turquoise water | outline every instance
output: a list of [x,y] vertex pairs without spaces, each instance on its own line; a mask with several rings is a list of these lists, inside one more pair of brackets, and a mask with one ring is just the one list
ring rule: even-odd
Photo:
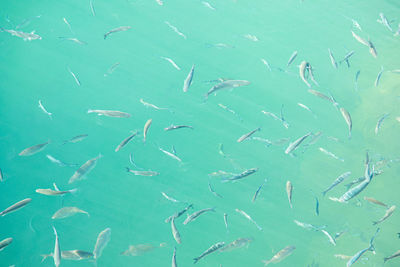
[[[385,208],[365,201],[363,197],[372,197],[389,205],[399,205],[399,156],[400,76],[390,70],[400,69],[399,36],[394,36],[399,20],[400,4],[396,1],[294,1],[290,0],[274,1],[209,1],[211,8],[200,1],[166,1],[160,6],[155,0],[139,1],[93,1],[95,16],[91,13],[89,1],[13,1],[5,0],[0,11],[0,26],[8,30],[34,31],[43,39],[28,41],[5,32],[0,32],[1,143],[0,166],[4,179],[0,186],[0,210],[26,198],[33,198],[30,204],[0,219],[0,240],[12,236],[13,242],[0,253],[0,266],[54,266],[51,257],[41,263],[41,255],[54,251],[53,225],[57,230],[62,250],[93,251],[98,234],[106,228],[111,228],[111,240],[95,263],[99,266],[170,266],[174,246],[178,266],[191,266],[194,258],[217,242],[229,243],[238,238],[254,238],[247,246],[228,252],[216,252],[199,260],[197,266],[263,266],[261,261],[269,259],[285,246],[297,246],[292,254],[276,266],[345,266],[347,261],[333,257],[336,253],[351,256],[367,247],[377,227],[371,224],[385,215]],[[399,215],[396,209],[392,216],[377,226],[381,229],[374,242],[376,255],[368,250],[354,266],[383,266],[383,259],[399,249]],[[306,85],[300,78],[298,65],[303,61],[311,63],[318,86],[308,79],[314,90],[333,95],[337,102],[350,113],[353,121],[352,138],[348,139],[347,125],[340,112],[329,102],[310,94]],[[372,165],[381,171],[360,194],[346,203],[332,202],[328,197],[339,197],[347,191],[345,185],[364,174],[365,151],[369,151]],[[190,214],[201,209],[215,207],[215,212],[206,213],[184,226],[185,214],[175,220],[183,243],[177,244],[165,219],[186,206],[188,202],[193,204]],[[204,96],[219,78],[250,81],[251,85],[219,91],[204,101]],[[100,154],[104,155],[84,180],[67,184],[78,167]],[[237,174],[251,168],[260,168],[256,173],[235,182],[220,183],[221,177],[208,175],[219,170]],[[339,231],[346,231],[333,246],[321,231],[310,231],[297,226],[293,220],[320,226],[333,236]],[[309,136],[291,156],[284,153],[289,143],[309,132],[322,134],[315,144],[306,146],[313,138]],[[39,188],[51,188],[54,181],[61,190],[77,188],[78,192],[63,197],[41,195],[34,191]],[[59,208],[75,206],[89,213],[56,220],[50,218]],[[252,136],[274,141],[289,137],[289,142],[267,146],[259,140],[251,139],[238,143],[236,139],[258,127],[262,128]],[[88,109],[117,110],[130,113],[131,118],[116,118],[87,113]],[[150,244],[155,248],[138,256],[121,256],[129,245]],[[27,157],[17,156],[22,150],[49,140],[50,144],[41,152]],[[377,58],[372,57],[368,48],[354,39],[351,31],[366,39],[370,38],[379,53]],[[341,174],[351,170],[351,176],[323,197],[321,193]],[[328,48],[339,63],[349,51],[355,51],[348,68],[343,61],[336,70],[330,63]],[[125,171],[126,167],[159,172],[157,177],[136,176]],[[117,153],[113,149],[136,129],[141,133]],[[63,259],[60,266],[94,266],[93,260],[72,261]],[[183,83],[194,63],[195,68],[192,84],[186,94],[182,90]],[[262,109],[280,116],[282,104],[285,119],[290,126],[286,129],[279,120],[263,114]],[[293,209],[289,206],[286,188],[288,179],[293,185]],[[393,33],[378,22],[380,11],[389,19]],[[62,167],[48,160],[47,155],[78,166]],[[113,33],[104,40],[104,33],[121,26],[132,26],[130,30]],[[244,210],[262,227],[262,231],[234,209]],[[79,142],[62,145],[63,141],[87,133],[87,138]],[[377,136],[374,131],[378,120],[385,112],[390,114],[383,122]],[[159,147],[172,153],[172,145],[182,163],[161,152]],[[191,125],[194,129],[163,130],[171,125]],[[254,203],[250,200],[264,179],[268,179]],[[153,119],[144,144],[143,127],[148,119]],[[142,105],[140,99],[168,110],[159,110]],[[385,267],[400,266],[400,258],[386,262]],[[382,65],[384,69],[378,87],[373,86]],[[320,147],[335,154],[342,161],[320,152]],[[295,50],[299,53],[288,68],[287,61]],[[38,100],[52,115],[51,119],[38,106]],[[180,201],[176,204],[164,198],[161,192]],[[79,44],[59,37],[76,38],[86,44]],[[315,195],[319,201],[319,216],[315,212]],[[210,193],[208,182],[222,198]],[[228,232],[224,223],[223,213],[228,214]],[[355,75],[359,69],[358,91],[355,87]],[[362,31],[354,27],[351,18],[361,25]],[[307,105],[315,115],[301,107],[297,103]],[[131,152],[138,168],[129,162]],[[180,70],[162,57],[171,58]],[[271,72],[261,60],[265,59],[271,66]],[[79,87],[69,70],[80,80]],[[115,63],[121,63],[113,70],[109,70]],[[179,35],[166,21],[183,34]],[[219,103],[233,111],[224,110]],[[223,143],[223,153],[218,152]]]

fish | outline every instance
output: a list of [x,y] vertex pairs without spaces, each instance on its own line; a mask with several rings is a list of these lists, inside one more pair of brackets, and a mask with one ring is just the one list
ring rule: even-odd
[[161,151],[170,157],[180,162],[182,162],[182,161],[179,157],[172,153],[165,150],[160,147],[159,148],[160,152]]
[[96,16],[96,13],[94,7],[94,0],[89,0],[90,9],[93,16]]
[[224,178],[223,177],[222,182],[234,181],[237,180],[242,179],[252,174],[253,174],[258,171],[258,168],[250,168],[252,169],[248,169],[241,173],[236,175],[231,176],[231,177]]
[[32,146],[21,151],[18,155],[21,156],[30,156],[35,154],[43,150],[50,142],[51,141],[47,141],[47,142],[40,144]]
[[172,202],[179,203],[177,202],[181,202],[167,195],[166,193],[162,192],[160,193],[168,200]]
[[0,182],[3,182],[4,180],[4,178],[3,173],[1,167],[0,170]]
[[348,232],[346,230],[342,230],[342,231],[335,233],[334,239],[336,240],[340,237],[345,233]]
[[61,196],[67,194],[71,194],[77,192],[77,188],[69,190],[61,191],[49,189],[36,189],[35,192],[36,192],[43,195],[52,196]]
[[68,140],[66,140],[61,144],[63,145],[67,143],[75,143],[79,142],[83,140],[87,137],[88,137],[88,134],[83,134],[75,136]]
[[168,110],[168,108],[161,108],[153,104],[146,102],[141,98],[140,101],[144,106],[153,108],[157,110]]
[[315,85],[318,86],[320,85],[316,82],[316,81],[314,77],[314,74],[312,66],[311,66],[309,63],[307,67],[308,71],[308,72],[310,76],[310,78]]
[[341,107],[340,106],[340,111],[344,119],[345,120],[348,127],[349,135],[349,139],[351,138],[352,122],[352,120],[350,114],[345,108]]
[[311,224],[307,223],[299,222],[301,221],[294,220],[295,224],[307,230],[311,230],[318,231],[326,227],[325,225],[323,226],[315,226]]
[[133,170],[127,167],[126,168],[127,172],[133,173],[134,175],[143,176],[155,176],[159,175],[159,173],[154,171],[141,171]]
[[348,52],[344,57],[339,63],[341,64],[342,62],[346,62],[346,63],[349,69],[350,65],[349,60],[351,56],[353,56],[355,53],[354,49],[353,51]]
[[82,45],[87,45],[87,43],[76,38],[66,37],[57,37],[60,39],[65,41],[69,41]]
[[179,66],[170,58],[165,57],[161,56],[161,58],[169,62],[172,66],[178,70],[181,70]]
[[206,7],[207,7],[212,10],[217,10],[212,6],[211,5],[209,2],[204,1],[202,1],[202,4]]
[[244,211],[236,208],[235,211],[237,212],[243,216],[255,225],[258,229],[258,230],[262,231],[263,230],[262,227],[259,226],[256,221],[252,219],[250,215],[249,215]]
[[107,228],[100,232],[99,234],[97,238],[97,239],[94,250],[93,251],[94,259],[97,260],[101,255],[104,249],[107,245],[111,238],[111,228]]
[[255,140],[265,143],[265,146],[268,147],[273,144],[273,142],[267,139],[258,137],[250,137],[251,140]]
[[299,66],[299,73],[300,77],[306,85],[310,88],[311,86],[307,80],[305,76],[306,69],[307,71],[308,69],[309,63],[305,61],[302,61]]
[[265,265],[263,266],[266,266],[271,263],[277,263],[281,261],[293,253],[293,251],[297,248],[294,246],[287,246],[281,250],[276,254],[269,260],[266,260],[262,261]]
[[78,86],[81,86],[81,83],[79,79],[75,73],[71,71],[71,70],[68,66],[67,68],[68,72],[72,75],[75,81]]
[[264,114],[272,117],[276,120],[277,120],[281,121],[283,126],[287,129],[288,129],[289,125],[285,119],[284,120],[283,113],[283,106],[282,104],[281,111],[281,116],[279,117],[275,114],[274,113],[262,110],[261,112]]
[[314,95],[323,99],[327,100],[332,103],[335,104],[335,102],[332,98],[332,97],[326,95],[318,91],[311,89],[309,89],[308,92]]
[[218,91],[224,89],[230,89],[248,85],[250,84],[250,82],[245,80],[226,80],[215,85],[206,93],[205,98],[206,99],[208,99],[209,95],[210,95],[217,92]]
[[36,31],[33,31],[29,33],[20,31],[5,29],[1,27],[0,26],[0,30],[4,31],[12,35],[13,36],[19,37],[23,39],[25,41],[40,40],[43,38],[34,32]]
[[19,24],[15,27],[15,29],[19,29],[24,27],[28,25],[34,20],[41,18],[41,15],[36,15],[38,16],[35,16],[25,19]]
[[348,260],[352,258],[352,256],[345,255],[341,254],[335,254],[334,256],[337,258],[344,260]]
[[120,62],[117,62],[113,64],[107,71],[108,72],[104,74],[104,78],[105,77],[112,74],[116,68],[120,65]]
[[193,78],[195,65],[193,64],[191,69],[188,75],[184,81],[183,88],[183,92],[187,92],[189,88],[191,85]]
[[306,138],[312,134],[311,132],[310,132],[290,143],[288,147],[286,148],[285,153],[286,154],[290,154],[299,147],[299,146]]
[[369,45],[368,41],[367,41],[352,31],[351,32],[353,37],[359,42],[364,45],[369,47]]
[[395,33],[394,36],[399,36],[400,34],[400,24],[399,22],[398,28]]
[[267,179],[264,180],[264,181],[258,188],[254,194],[252,200],[252,202],[255,202],[256,199],[259,194],[260,191],[264,185],[267,181]]
[[350,173],[352,172],[348,171],[342,174],[334,180],[332,184],[325,190],[321,193],[325,196],[327,192],[331,190],[346,179],[346,178],[352,174]]
[[224,222],[227,232],[229,231],[228,226],[228,214],[226,213],[225,212],[223,216],[224,218]]
[[331,244],[334,244],[332,245],[336,246],[336,242],[332,236],[326,231],[323,229],[320,230],[320,231],[325,234],[328,238]]
[[380,220],[373,222],[373,225],[376,225],[382,222],[391,216],[394,212],[396,208],[395,204],[394,206],[393,204],[391,207],[387,209],[385,214]]
[[316,205],[315,206],[315,212],[318,217],[319,215],[319,201],[317,197],[315,196]]
[[56,211],[51,218],[54,219],[61,219],[65,218],[70,217],[78,213],[83,213],[88,215],[89,218],[89,213],[76,207],[63,207]]
[[286,186],[286,190],[288,198],[289,203],[291,208],[293,208],[292,203],[292,196],[293,186],[291,182],[289,181],[287,181]]
[[65,17],[63,19],[64,22],[68,27],[72,34],[75,34],[74,31],[73,31],[71,26]]
[[330,59],[332,65],[336,70],[338,67],[337,63],[336,61],[331,50],[329,48],[328,50]]
[[102,157],[102,156],[100,153],[98,156],[87,161],[77,170],[75,172],[71,177],[68,182],[70,184],[77,181],[83,180],[85,179],[87,174],[93,170],[96,165],[98,159]]
[[382,202],[375,199],[371,197],[364,197],[364,200],[369,201],[371,203],[372,203],[385,207],[387,207],[387,204],[385,204]]
[[261,58],[262,63],[270,70],[268,71],[272,71],[270,64],[265,60],[266,59]]
[[360,74],[360,70],[358,70],[355,75],[355,79],[354,86],[355,84],[355,89],[358,90],[358,79]]
[[245,246],[249,245],[249,243],[253,241],[253,238],[238,238],[227,245],[223,247],[218,251],[222,252],[226,252],[231,251],[235,249],[241,248]]
[[178,244],[181,244],[181,239],[180,234],[177,229],[175,225],[175,221],[174,223],[175,218],[172,218],[171,221],[171,227],[173,236],[175,240]]
[[290,57],[287,63],[287,67],[289,67],[292,62],[294,61],[297,56],[298,52],[296,51],[294,51]]
[[383,25],[391,32],[393,32],[393,30],[390,25],[389,22],[386,17],[383,13],[379,13],[380,19],[377,20],[377,22],[381,23]]
[[193,259],[194,260],[194,264],[198,262],[199,260],[208,255],[218,250],[224,246],[225,246],[225,242],[219,242],[213,245],[205,251],[199,256]]
[[316,116],[314,112],[307,106],[301,103],[297,103],[298,105],[299,106],[308,111],[316,118]]
[[163,5],[163,1],[161,0],[156,0],[156,1],[161,7]]
[[12,243],[13,239],[14,238],[7,238],[1,241],[0,242],[0,251],[1,251],[6,247]]
[[[67,251],[61,251],[61,259],[66,260],[79,260],[88,259],[93,257],[93,253],[80,250],[69,250]],[[46,258],[50,257],[53,257],[54,254],[53,253],[49,253],[51,254],[42,255],[42,263]]]
[[193,129],[195,129],[191,126],[187,125],[171,125],[169,126],[165,128],[164,127],[164,131],[169,131],[173,130],[186,128]]
[[62,167],[68,166],[71,167],[75,167],[78,165],[76,164],[70,164],[63,162],[60,160],[59,160],[48,154],[46,154],[46,157],[52,162]]
[[373,43],[369,40],[368,39],[369,47],[369,51],[374,58],[377,58],[377,51]]
[[151,125],[152,121],[152,119],[148,119],[150,120],[147,120],[144,126],[143,135],[143,142],[147,141],[146,140],[148,130]]
[[95,110],[89,109],[87,113],[97,113],[99,115],[103,115],[108,117],[123,118],[129,118],[131,115],[128,113],[119,111],[111,110]]
[[222,198],[224,198],[218,193],[211,187],[211,183],[209,181],[208,183],[208,187],[210,192],[216,196]]
[[130,245],[128,249],[119,254],[129,256],[139,256],[154,249],[155,248],[153,245],[145,244],[141,244],[137,245]]
[[53,229],[55,236],[55,245],[53,254],[53,258],[55,266],[58,267],[60,265],[61,261],[61,251],[59,242],[59,238],[56,230],[54,226],[53,225]]
[[108,36],[109,35],[113,33],[124,31],[130,30],[133,27],[129,26],[121,26],[116,28],[115,28],[111,30],[104,34],[104,41]]
[[350,267],[352,265],[366,252],[370,250],[374,250],[373,242],[376,236],[380,230],[378,227],[374,235],[371,239],[370,242],[369,247],[358,252],[346,263],[346,267]]
[[243,35],[246,39],[256,42],[260,40],[258,39],[257,36],[249,34],[244,34],[246,35]]
[[176,218],[175,219],[181,216],[185,213],[191,208],[193,207],[193,204],[191,204],[189,205],[182,210],[178,212],[177,212],[170,216],[166,219],[165,218],[165,223],[169,223],[172,219],[172,218]]
[[344,162],[344,159],[340,158],[331,152],[326,150],[327,149],[325,149],[321,147],[319,147],[319,150],[325,154],[331,156],[331,157],[340,161]]
[[383,114],[378,120],[375,128],[375,134],[377,135],[380,128],[383,122],[389,115],[389,113],[387,113]]
[[115,152],[117,152],[130,142],[130,140],[134,138],[139,132],[137,131],[136,130],[133,134],[126,138],[119,144],[115,150]]
[[0,212],[0,216],[5,216],[5,215],[15,211],[23,207],[29,203],[30,203],[32,199],[30,198],[26,198],[12,205],[4,210]]
[[48,112],[43,105],[40,99],[38,102],[39,103],[38,107],[46,114],[50,117],[51,120],[52,118],[52,113]]
[[383,66],[381,66],[381,69],[377,76],[374,84],[376,88],[378,86],[383,72],[384,70]]
[[400,256],[400,250],[397,251],[390,256],[384,258],[384,262],[385,262],[392,259]]
[[185,39],[187,39],[186,35],[179,31],[178,28],[167,21],[165,21],[165,24],[169,26],[167,27],[169,27],[176,33],[180,36],[181,36]]
[[215,208],[213,207],[214,208],[209,208],[203,209],[193,213],[187,217],[183,223],[184,225],[188,224],[188,223],[193,221],[198,218],[201,214],[211,211],[214,211],[215,213]]
[[259,127],[245,134],[238,138],[237,142],[239,143],[247,139],[256,132],[261,130],[261,128]]
[[172,265],[170,266],[174,267],[177,267],[176,256],[176,247],[174,247],[174,249],[172,257]]

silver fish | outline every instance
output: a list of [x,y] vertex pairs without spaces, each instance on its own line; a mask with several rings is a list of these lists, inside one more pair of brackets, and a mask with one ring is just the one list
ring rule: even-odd
[[24,32],[20,31],[11,30],[5,29],[1,27],[0,28],[1,30],[11,34],[13,36],[19,37],[23,39],[24,41],[41,40],[42,38],[42,37],[36,34],[35,35],[35,31],[33,31],[29,33]]
[[107,71],[108,72],[104,74],[104,78],[105,77],[112,74],[116,68],[120,65],[120,62],[117,62],[113,64]]
[[89,3],[91,12],[93,16],[96,16],[96,13],[94,7],[94,0],[90,0]]
[[[66,251],[61,251],[61,259],[66,260],[75,260],[80,261],[78,260],[88,259],[93,257],[93,253],[80,250],[68,250]],[[42,255],[42,263],[46,258],[50,257],[53,257],[54,254],[53,253],[49,253],[51,254]]]
[[286,186],[286,190],[288,198],[289,203],[291,208],[293,208],[292,203],[292,196],[293,186],[291,182],[289,181],[287,181]]
[[255,225],[258,229],[258,230],[262,231],[263,230],[262,227],[259,226],[256,221],[252,219],[250,215],[249,215],[244,211],[236,208],[235,211],[237,212],[243,216]]
[[180,234],[175,225],[175,221],[174,223],[175,218],[172,218],[171,223],[171,228],[173,236],[175,240],[178,244],[181,244],[181,239]]
[[153,104],[146,102],[142,99],[140,99],[140,101],[144,106],[153,108],[157,110],[168,110],[168,108],[161,108]]
[[48,112],[43,105],[41,101],[42,100],[39,100],[38,104],[39,103],[38,107],[46,114],[50,117],[51,120],[52,118],[52,113]]
[[225,246],[225,243],[223,242],[219,242],[213,245],[208,249],[205,251],[199,256],[195,258],[194,259],[194,263],[197,263],[199,260],[205,256],[218,250],[224,246]]
[[53,258],[55,266],[58,267],[60,265],[61,261],[61,251],[59,242],[59,238],[56,230],[54,226],[53,227],[53,228],[55,236],[55,245],[53,254]]
[[352,120],[350,114],[345,108],[341,107],[340,110],[340,111],[342,115],[345,120],[348,127],[349,134],[349,138],[351,138],[352,124]]
[[97,113],[99,115],[103,115],[108,117],[125,118],[129,118],[131,115],[128,113],[123,112],[119,111],[109,110],[95,110],[89,109],[87,113]]
[[141,171],[133,170],[127,167],[126,168],[127,172],[133,173],[134,175],[143,176],[155,176],[159,175],[159,173],[154,171]]
[[325,149],[321,147],[318,149],[325,154],[331,156],[331,157],[340,161],[344,162],[344,159],[340,158],[331,152],[326,150],[327,149]]
[[373,242],[376,236],[380,230],[380,228],[379,227],[376,231],[376,232],[372,238],[371,238],[370,242],[369,247],[358,252],[346,263],[346,267],[350,267],[353,264],[366,252],[370,250],[374,250]]
[[224,213],[224,223],[227,231],[229,231],[228,226],[228,214],[226,213]]
[[148,119],[150,120],[147,120],[144,126],[143,135],[143,142],[147,141],[146,140],[148,130],[151,125],[152,121],[152,119]]
[[362,44],[369,47],[369,45],[368,41],[367,41],[358,35],[356,34],[352,31],[351,32],[352,34],[355,39]]
[[342,59],[339,63],[341,64],[342,62],[346,62],[346,63],[349,69],[350,65],[349,61],[350,57],[354,55],[355,51],[354,50],[349,52],[345,55],[344,59]]
[[312,134],[311,132],[309,133],[308,133],[294,141],[295,142],[290,143],[288,147],[286,148],[285,153],[286,154],[290,154],[299,147],[299,146],[306,138]]
[[7,214],[17,210],[23,207],[29,203],[30,203],[32,199],[31,198],[27,198],[25,199],[20,201],[12,205],[1,212],[0,211],[0,216],[5,216]]
[[205,98],[206,100],[210,94],[215,93],[220,90],[225,89],[229,89],[238,87],[245,86],[250,84],[250,82],[245,80],[226,80],[214,86],[206,93]]
[[78,213],[83,213],[88,215],[89,217],[89,213],[76,207],[63,207],[56,211],[51,218],[54,219],[61,219],[65,218],[70,217]]
[[383,123],[383,122],[389,115],[389,113],[387,113],[383,114],[378,120],[375,128],[375,134],[377,135],[382,123]]
[[3,182],[4,180],[4,178],[3,173],[1,167],[0,170],[0,182]]
[[182,161],[179,157],[172,153],[165,150],[160,147],[159,148],[160,152],[161,151],[170,157],[180,162],[182,162]]
[[343,179],[345,179],[352,173],[349,171],[347,172],[346,172],[342,174],[337,178],[333,181],[333,182],[327,189],[322,192],[323,196],[324,195],[329,191],[333,189],[333,188],[339,184],[345,180]]
[[224,198],[218,193],[211,187],[211,183],[209,181],[208,183],[208,187],[210,192],[216,196],[222,198]]
[[223,178],[222,181],[223,182],[233,181],[241,179],[246,177],[252,174],[253,174],[258,171],[258,168],[253,168],[246,170],[239,174],[231,176],[232,177]]
[[302,61],[299,66],[299,73],[300,77],[303,81],[308,87],[312,87],[311,86],[307,80],[305,76],[307,74],[305,74],[308,69],[309,63],[305,61]]
[[262,58],[261,60],[264,65],[266,65],[270,72],[271,71],[272,71],[270,64],[264,59]]
[[231,251],[235,249],[241,248],[245,246],[249,245],[249,243],[253,241],[253,238],[238,238],[227,245],[221,248],[220,251],[221,252],[226,252]]
[[298,52],[296,51],[294,51],[289,59],[287,63],[287,67],[289,67],[292,62],[294,61],[297,56]]
[[377,51],[373,43],[369,40],[368,39],[369,47],[369,51],[374,58],[377,58]]
[[13,239],[14,238],[7,238],[1,241],[0,242],[0,251],[1,251],[6,247],[12,243]]
[[85,179],[85,177],[89,172],[93,170],[93,169],[96,165],[98,159],[102,157],[102,156],[100,153],[98,156],[94,158],[89,160],[82,165],[71,177],[68,182],[70,184],[76,181],[79,181]]
[[188,223],[193,221],[202,214],[206,212],[213,211],[215,211],[215,208],[205,208],[207,209],[203,209],[193,213],[187,217],[183,223],[184,225],[188,224]]
[[18,154],[20,156],[30,156],[35,154],[43,150],[50,142],[51,141],[47,141],[46,143],[39,144],[25,149]]
[[261,130],[261,128],[259,127],[253,130],[248,133],[245,134],[240,137],[237,141],[239,143],[247,139],[256,132]]
[[61,196],[67,194],[69,194],[77,192],[77,188],[69,190],[61,191],[49,189],[36,189],[35,192],[37,192],[37,193],[49,196]]
[[96,260],[101,256],[102,252],[107,245],[111,238],[111,230],[110,228],[106,228],[106,229],[99,233],[93,252],[94,258]]
[[307,223],[299,222],[301,221],[294,220],[295,223],[299,226],[305,229],[310,230],[318,231],[326,227],[325,225],[323,226],[315,226],[311,224]]
[[71,70],[68,66],[67,68],[68,72],[72,75],[75,81],[78,86],[81,86],[81,83],[79,79],[75,73],[71,71]]
[[381,68],[381,69],[377,76],[374,84],[376,88],[378,86],[383,72],[384,70],[382,65]]
[[169,223],[174,217],[175,219],[181,216],[185,213],[188,212],[186,211],[193,207],[193,204],[191,204],[189,205],[182,210],[178,212],[177,212],[170,216],[166,219],[165,218],[165,223]]
[[191,69],[187,77],[184,82],[183,88],[183,92],[187,92],[192,82],[193,78],[194,71],[195,65],[193,64]]
[[373,222],[373,225],[376,225],[382,222],[392,215],[396,208],[396,206],[395,205],[391,206],[391,207],[387,209],[385,214],[380,220]]
[[164,128],[164,131],[169,131],[173,130],[186,128],[193,129],[193,127],[188,125],[171,125],[168,127]]
[[115,150],[115,152],[117,152],[126,145],[127,145],[129,141],[139,133],[137,130],[136,132],[135,132],[131,135],[123,140],[117,147]]
[[160,193],[168,200],[175,203],[181,202],[167,195],[166,193],[162,192]]
[[109,31],[105,34],[104,33],[104,38],[105,40],[108,36],[109,35],[113,33],[124,31],[126,31],[132,28],[131,26],[120,26],[122,27],[118,27],[113,29]]
[[400,250],[397,251],[390,256],[384,258],[384,262],[385,262],[391,259],[398,257],[400,257]]
[[281,261],[287,257],[292,254],[296,247],[294,246],[287,246],[281,250],[276,254],[269,260],[262,261],[265,265],[263,266],[266,266],[271,263],[277,263]]
[[390,25],[389,22],[383,13],[379,13],[380,19],[376,20],[383,25],[391,32],[393,32],[393,30]]
[[89,135],[87,134],[83,134],[75,136],[68,140],[65,140],[62,145],[66,144],[67,143],[76,143],[81,141],[87,137]]
[[186,35],[179,31],[178,28],[173,25],[167,21],[165,21],[165,24],[169,26],[167,27],[169,27],[176,33],[181,36],[185,39],[187,39]]
[[52,162],[62,167],[68,166],[69,167],[75,167],[79,165],[76,164],[71,164],[63,162],[60,160],[59,160],[48,154],[45,156]]
[[254,194],[252,200],[252,202],[255,202],[256,199],[260,192],[260,191],[267,181],[267,179],[264,180],[264,181],[258,188]]
[[163,59],[169,62],[172,66],[178,70],[182,70],[181,69],[171,58],[164,57],[160,57]]
[[386,204],[371,197],[364,197],[364,200],[369,201],[371,203],[373,203],[384,207],[388,207],[387,206]]
[[331,50],[329,48],[328,50],[330,59],[332,66],[336,69],[338,68],[337,63],[335,59]]
[[176,247],[174,247],[174,249],[172,259],[172,265],[170,266],[174,267],[177,267],[176,256]]
[[328,238],[331,244],[334,244],[332,245],[336,246],[336,242],[332,236],[326,231],[322,229],[321,231],[320,229],[321,232],[325,234]]

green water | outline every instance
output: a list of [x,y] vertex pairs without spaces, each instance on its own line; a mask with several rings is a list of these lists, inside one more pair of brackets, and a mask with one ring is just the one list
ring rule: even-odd
[[[343,1],[282,0],[278,1],[244,0],[209,1],[214,11],[201,1],[165,0],[162,6],[154,0],[94,0],[95,17],[90,11],[90,1],[5,1],[1,2],[0,25],[9,31],[30,17],[30,22],[19,26],[18,31],[29,32],[35,30],[42,40],[25,41],[6,32],[0,32],[0,108],[1,142],[0,165],[4,178],[0,185],[0,211],[25,198],[33,198],[27,206],[0,219],[0,241],[11,236],[14,241],[0,253],[0,266],[54,266],[52,257],[41,263],[41,255],[54,251],[53,225],[57,229],[62,250],[93,251],[98,234],[107,227],[111,228],[111,239],[97,262],[97,266],[171,266],[172,251],[176,245],[178,266],[192,266],[194,258],[217,242],[229,243],[237,238],[250,237],[254,239],[248,246],[228,252],[210,254],[199,261],[198,266],[263,266],[262,261],[270,258],[285,246],[295,245],[296,250],[276,266],[345,266],[347,261],[335,258],[334,254],[353,255],[366,247],[377,228],[371,224],[385,215],[385,208],[365,201],[364,196],[372,197],[390,205],[399,205],[399,156],[400,76],[389,71],[400,68],[399,36],[392,36],[398,27],[400,4],[395,0]],[[383,266],[383,259],[400,249],[399,213],[395,211],[387,220],[378,225],[381,229],[374,242],[376,254],[367,251],[354,266]],[[334,96],[339,105],[350,112],[353,122],[352,138],[348,139],[347,125],[339,111],[330,103],[307,92],[308,88],[299,76],[298,65],[304,60],[311,63],[318,86],[308,80],[314,89]],[[328,197],[340,197],[346,190],[344,185],[363,175],[366,150],[374,164],[382,170],[358,196],[346,203],[333,202]],[[262,128],[252,136],[274,141],[288,137],[291,142],[309,132],[322,132],[320,139],[305,149],[310,137],[290,156],[284,153],[289,143],[268,146],[257,140],[236,141],[240,136],[258,127]],[[188,213],[215,206],[215,212],[205,213],[189,224],[183,225],[186,214],[175,221],[183,243],[177,244],[165,219],[185,207],[187,202],[195,205]],[[61,167],[46,159],[46,153],[65,162],[80,165],[102,153],[102,157],[84,180],[68,184],[69,179],[78,167]],[[207,82],[219,78],[249,80],[250,85],[212,94],[205,103],[203,95],[216,83]],[[259,168],[258,172],[234,183],[221,183],[219,178],[208,175],[219,170],[237,174],[251,168]],[[325,226],[330,235],[346,230],[334,247],[322,232],[309,231],[296,225],[293,220]],[[63,206],[75,206],[88,212],[91,217],[81,214],[53,221],[50,217]],[[39,188],[51,188],[54,181],[61,190],[79,188],[77,193],[62,197],[46,196],[34,192]],[[131,118],[115,118],[87,114],[88,109],[118,110],[130,113]],[[138,168],[160,172],[160,176],[146,177],[127,173],[125,167],[135,168],[128,160],[132,152]],[[150,244],[154,249],[139,256],[121,256],[129,245]],[[373,58],[366,47],[352,37],[351,30],[366,39],[370,37],[378,52],[378,58]],[[28,157],[18,156],[22,149],[48,141],[52,141],[43,151]],[[330,63],[328,47],[338,62],[350,51],[354,50],[349,69],[344,62],[336,70]],[[351,176],[323,197],[321,193],[341,174],[351,170]],[[117,153],[113,149],[135,129],[141,133]],[[279,116],[282,104],[288,128],[260,111],[269,111]],[[181,86],[194,63],[195,69],[192,85],[185,94]],[[91,260],[74,261],[62,260],[61,266],[94,266]],[[391,22],[393,33],[376,21],[381,11]],[[293,209],[289,206],[285,186],[289,179],[293,185]],[[245,210],[262,228],[262,232],[234,209]],[[61,145],[63,141],[80,134],[89,134],[83,141]],[[132,26],[130,30],[111,34],[104,40],[104,33],[120,26]],[[195,129],[163,130],[171,124],[187,124]],[[374,132],[377,121],[385,113],[390,113],[376,136]],[[173,145],[182,163],[161,152],[159,147],[170,152]],[[150,117],[152,121],[145,144],[143,140],[143,126]],[[255,202],[250,201],[264,179],[268,179]],[[343,162],[320,152],[320,146],[341,158]],[[142,105],[141,100],[169,110],[158,110]],[[78,44],[58,37],[75,37],[87,44]],[[384,70],[378,88],[373,85],[382,66]],[[399,258],[386,262],[385,267],[400,266]],[[39,99],[52,115],[52,120],[38,106]],[[285,67],[293,51],[299,51],[293,63]],[[161,191],[182,202],[174,203],[163,197]],[[182,70],[178,70],[162,57],[171,58]],[[208,181],[221,197],[214,196],[208,189]],[[229,232],[225,227],[223,213],[228,213]],[[319,200],[319,215],[315,214],[315,194]],[[354,28],[351,19],[358,21],[363,31]],[[296,103],[306,104],[316,115],[300,107]],[[176,27],[186,38],[176,33],[165,21]],[[78,86],[68,69],[77,76],[82,85]],[[258,42],[245,38],[246,34],[257,36]],[[354,81],[358,69],[360,74],[356,91]],[[111,74],[107,72],[115,63],[120,63]],[[226,106],[237,114],[222,109],[218,104]],[[268,60],[272,72],[260,60]],[[225,157],[218,152],[221,143]]]

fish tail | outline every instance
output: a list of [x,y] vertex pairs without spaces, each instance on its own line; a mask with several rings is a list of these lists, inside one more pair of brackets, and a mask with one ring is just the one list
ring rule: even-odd
[[128,167],[126,167],[126,171],[129,172],[130,172],[131,169]]
[[324,197],[326,195],[327,191],[323,191],[322,194]]
[[194,260],[194,264],[195,264],[201,259],[199,257],[192,259]]
[[104,41],[106,39],[108,35],[106,34],[104,34]]
[[266,266],[272,262],[268,260],[265,260],[261,262],[265,263],[264,264],[264,266]]

